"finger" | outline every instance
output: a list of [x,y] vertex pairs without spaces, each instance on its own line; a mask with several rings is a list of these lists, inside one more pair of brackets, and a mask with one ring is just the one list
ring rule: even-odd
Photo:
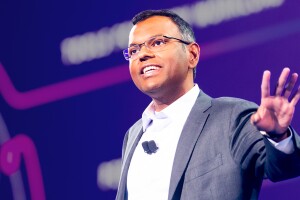
[[289,82],[286,86],[285,89],[284,96],[285,98],[289,98],[290,95],[294,87],[296,82],[297,82],[298,76],[298,74],[297,73],[293,73]]
[[264,98],[269,97],[270,95],[270,78],[271,74],[270,71],[266,70],[267,71],[264,71],[262,80],[261,89],[261,97]]
[[282,93],[284,89],[285,84],[288,78],[290,70],[289,68],[284,68],[282,71],[282,72],[278,80],[278,83],[276,89],[275,95],[277,96],[281,96]]
[[293,97],[291,101],[291,105],[296,106],[296,105],[298,102],[300,98],[300,87],[299,85],[297,92],[296,92],[294,97]]

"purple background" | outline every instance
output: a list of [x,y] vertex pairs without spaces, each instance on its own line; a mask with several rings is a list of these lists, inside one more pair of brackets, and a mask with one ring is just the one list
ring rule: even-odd
[[[120,158],[123,137],[128,128],[139,118],[151,99],[139,92],[130,80],[126,67],[128,63],[124,59],[121,51],[117,50],[108,56],[74,65],[65,65],[61,59],[60,44],[65,38],[99,30],[104,27],[111,27],[115,24],[130,20],[137,12],[147,9],[173,8],[178,6],[191,5],[200,1],[185,1],[181,0],[171,1],[154,0],[147,2],[135,1],[85,1],[81,0],[65,1],[34,1],[0,0],[0,61],[17,91],[26,94],[30,91],[85,76],[100,73],[106,70],[114,70],[97,81],[102,87],[85,90],[88,86],[79,81],[66,89],[58,87],[52,92],[62,94],[62,97],[43,103],[20,109],[12,105],[4,96],[4,89],[9,90],[6,94],[22,104],[26,101],[39,100],[40,96],[29,96],[27,100],[14,95],[0,80],[0,111],[11,138],[23,132],[31,138],[35,145],[38,153],[47,199],[113,199],[117,190],[100,188],[97,184],[97,169],[100,164]],[[284,0],[282,5],[245,16],[230,19],[205,27],[194,27],[197,40],[201,47],[201,57],[198,66],[196,81],[203,90],[213,97],[232,96],[246,99],[259,103],[260,99],[260,84],[263,71],[269,69],[272,73],[272,86],[276,85],[276,79],[283,67],[289,66],[292,70],[300,73],[300,2],[296,0]],[[283,194],[292,199],[299,199],[300,178],[275,184],[265,181],[260,199],[284,199]],[[8,176],[0,174],[0,199],[13,200],[10,180]],[[29,190],[24,163],[21,163],[21,172],[24,184],[25,196],[30,199]],[[292,125],[300,132],[300,107],[298,104]],[[78,91],[63,97],[71,88]],[[43,95],[52,94],[45,90]],[[110,43],[101,44],[108,47]],[[241,0],[235,2],[246,2]]]

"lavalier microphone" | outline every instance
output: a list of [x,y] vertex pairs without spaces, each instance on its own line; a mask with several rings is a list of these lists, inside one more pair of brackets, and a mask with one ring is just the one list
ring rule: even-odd
[[151,155],[153,153],[157,153],[155,152],[159,149],[158,148],[155,142],[153,141],[155,140],[150,140],[152,141],[144,141],[142,144],[142,146],[144,150],[144,152]]

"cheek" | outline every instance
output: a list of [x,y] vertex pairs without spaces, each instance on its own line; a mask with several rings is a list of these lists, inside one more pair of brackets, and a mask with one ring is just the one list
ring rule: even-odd
[[129,63],[129,71],[132,77],[135,77],[133,76],[137,74],[137,67],[135,67],[133,63]]
[[177,56],[173,56],[168,59],[169,60],[168,65],[170,66],[170,70],[174,72],[174,73],[178,73],[183,72],[188,70],[188,63],[186,57],[182,54],[177,54]]

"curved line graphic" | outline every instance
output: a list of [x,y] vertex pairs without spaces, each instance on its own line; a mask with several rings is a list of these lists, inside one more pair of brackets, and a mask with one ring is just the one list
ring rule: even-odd
[[42,176],[37,153],[35,146],[33,142],[29,137],[24,134],[19,134],[10,140],[2,144],[0,151],[0,168],[2,172],[8,176],[12,175],[19,170],[21,163],[23,157],[28,178],[30,194],[32,200],[45,200],[45,194]]
[[[24,188],[22,175],[20,169],[19,169],[9,176],[13,198],[15,200],[26,200],[25,190]],[[2,146],[2,145],[6,142],[10,140],[10,135],[8,131],[7,127],[1,113],[0,114],[0,151]],[[1,167],[1,162],[0,164],[0,169]]]
[[[127,64],[115,67],[105,70],[87,75],[72,79],[53,84],[25,92],[20,92],[16,90],[13,84],[5,71],[4,66],[0,64],[0,90],[6,102],[12,107],[16,109],[27,109],[49,103],[88,92],[131,80],[130,77]],[[294,20],[279,24],[227,38],[201,45],[203,50],[201,55],[201,59],[208,59],[215,56],[229,52],[260,44],[268,41],[287,36],[291,34],[300,32],[300,19]]]
[[3,65],[0,62],[0,91],[3,97],[8,104],[12,107],[16,109],[27,109],[45,104],[59,100],[78,95],[88,92],[106,87],[126,81],[130,79],[130,77],[128,69],[128,65],[123,65],[91,74],[68,80],[35,89],[25,92],[19,92],[14,86],[12,82],[6,72]]

